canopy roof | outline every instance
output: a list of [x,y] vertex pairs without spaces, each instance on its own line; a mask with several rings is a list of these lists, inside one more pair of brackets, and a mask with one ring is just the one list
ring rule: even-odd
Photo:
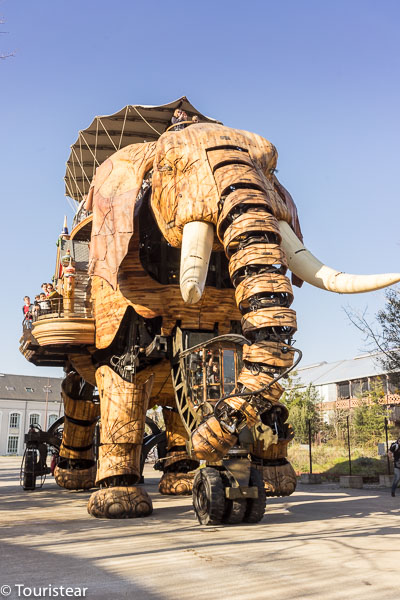
[[71,147],[71,152],[66,164],[65,185],[66,195],[78,202],[82,201],[88,193],[90,184],[97,167],[116,151],[130,144],[156,141],[171,124],[171,119],[176,108],[181,108],[187,113],[189,120],[196,114],[203,122],[220,122],[200,114],[185,96],[177,100],[161,106],[139,105],[128,105],[113,115],[96,116],[88,128],[79,132],[78,138]]

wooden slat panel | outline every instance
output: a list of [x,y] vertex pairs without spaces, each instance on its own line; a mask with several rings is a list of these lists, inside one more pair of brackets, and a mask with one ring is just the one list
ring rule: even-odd
[[264,293],[272,293],[276,294],[285,293],[289,295],[290,299],[290,304],[293,300],[293,291],[289,279],[283,275],[276,273],[264,273],[245,278],[237,287],[235,293],[236,301],[238,305],[256,294]]
[[229,263],[229,270],[231,278],[237,270],[243,267],[252,265],[257,266],[277,265],[278,267],[282,265],[286,268],[288,268],[286,256],[278,244],[255,244],[239,250],[234,254],[232,256]]
[[290,327],[297,331],[297,324],[295,311],[289,308],[273,307],[268,307],[252,312],[250,312],[243,316],[242,321],[243,334],[264,327]]
[[226,148],[222,149],[213,149],[207,151],[207,155],[208,161],[213,172],[222,165],[227,163],[246,164],[254,168],[254,165],[247,150],[243,151],[237,150],[233,148],[231,149]]
[[[244,366],[239,376],[238,381],[250,390],[256,391],[266,385],[270,384],[273,378],[265,373],[259,373],[255,375]],[[284,390],[276,381],[270,388],[264,392],[261,392],[262,397],[263,396],[275,404],[278,402]]]
[[294,349],[281,343],[266,341],[260,341],[252,344],[253,345],[243,345],[243,360],[255,363],[261,363],[273,366],[282,367],[288,367],[293,364],[294,356]]
[[227,226],[226,219],[231,212],[237,210],[240,206],[244,209],[249,205],[253,206],[255,205],[264,208],[265,212],[269,212],[273,213],[272,206],[269,200],[269,193],[262,191],[247,189],[238,189],[229,194],[224,201],[217,225],[217,234],[222,243],[223,241],[223,233]]
[[254,210],[249,210],[249,211],[237,218],[227,229],[224,235],[224,243],[225,251],[228,256],[239,243],[241,237],[252,232],[269,232],[274,233],[280,244],[281,238],[278,222],[275,217],[267,213],[261,212]]
[[265,177],[252,166],[246,165],[231,164],[218,168],[214,173],[215,182],[220,195],[228,193],[229,186],[237,184],[245,184],[250,186],[254,185],[263,190],[267,191],[269,186],[265,181]]

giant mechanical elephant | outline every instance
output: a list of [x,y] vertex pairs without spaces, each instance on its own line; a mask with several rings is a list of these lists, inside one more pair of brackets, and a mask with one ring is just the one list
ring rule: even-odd
[[[286,457],[286,447],[293,433],[286,422],[287,410],[278,402],[283,391],[277,379],[291,367],[296,356],[291,341],[297,327],[292,288],[286,272],[292,270],[292,283],[300,287],[303,280],[327,290],[345,293],[361,292],[381,288],[398,280],[398,276],[384,275],[357,276],[335,271],[322,264],[304,248],[294,200],[275,177],[277,151],[273,145],[258,135],[212,123],[197,123],[178,131],[167,131],[155,142],[130,145],[115,153],[98,168],[85,207],[93,213],[89,269],[96,334],[96,348],[91,357],[100,398],[101,424],[97,485],[87,506],[90,514],[100,517],[140,517],[152,512],[151,501],[143,486],[138,485],[145,414],[148,407],[157,404],[164,407],[168,447],[160,489],[164,494],[189,491],[191,483],[187,474],[203,460],[216,464],[234,447],[242,430],[250,432],[250,454],[254,462],[258,462],[274,493],[291,494],[296,480]],[[215,335],[242,333],[246,340],[236,389],[219,402],[219,411],[206,415],[189,436],[175,407],[176,382],[171,379],[170,363],[176,338],[183,333]],[[57,479],[62,486],[71,479],[71,466],[79,466],[79,454],[67,450],[78,446],[76,438],[79,423],[71,418],[64,436],[61,455],[70,459],[68,468],[58,468]],[[66,406],[82,395],[72,372],[63,387]],[[85,463],[75,471],[75,488],[85,478]],[[88,409],[85,420],[92,424],[97,416]]]

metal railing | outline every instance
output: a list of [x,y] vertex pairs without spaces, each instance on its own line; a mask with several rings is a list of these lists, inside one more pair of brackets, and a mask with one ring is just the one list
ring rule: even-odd
[[64,311],[64,297],[58,297],[56,298],[49,298],[34,307],[30,313],[23,319],[22,325],[24,330],[32,329],[32,324],[36,322],[48,319],[61,318],[67,319],[71,317],[88,318],[88,319],[93,318],[92,308],[90,301],[77,297],[74,298],[73,303],[73,310],[70,310],[66,315]]
[[78,207],[77,211],[74,216],[72,224],[72,230],[80,223],[85,219],[92,214],[92,212],[85,209],[86,197],[85,199],[81,201]]

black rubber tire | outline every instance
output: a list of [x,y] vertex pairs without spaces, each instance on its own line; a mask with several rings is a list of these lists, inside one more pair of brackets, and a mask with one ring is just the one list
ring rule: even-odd
[[217,525],[221,523],[225,513],[225,491],[220,472],[216,469],[209,467],[201,469],[196,473],[193,484],[193,490],[192,494],[194,510],[198,520],[203,525]]
[[33,450],[27,449],[25,457],[25,460],[23,476],[23,486],[22,486],[24,490],[34,490],[36,487],[36,477],[34,473],[35,467],[35,454]]
[[[233,500],[225,499],[225,510],[222,522],[228,524],[238,524],[242,522],[246,513],[247,503],[246,499],[237,499]],[[231,487],[231,484],[226,474],[222,472],[221,475],[224,487]]]
[[258,498],[250,498],[246,500],[246,511],[242,522],[252,523],[256,523],[262,520],[265,512],[266,500],[266,496],[263,479],[261,473],[252,466],[250,473],[249,485],[258,487]]

